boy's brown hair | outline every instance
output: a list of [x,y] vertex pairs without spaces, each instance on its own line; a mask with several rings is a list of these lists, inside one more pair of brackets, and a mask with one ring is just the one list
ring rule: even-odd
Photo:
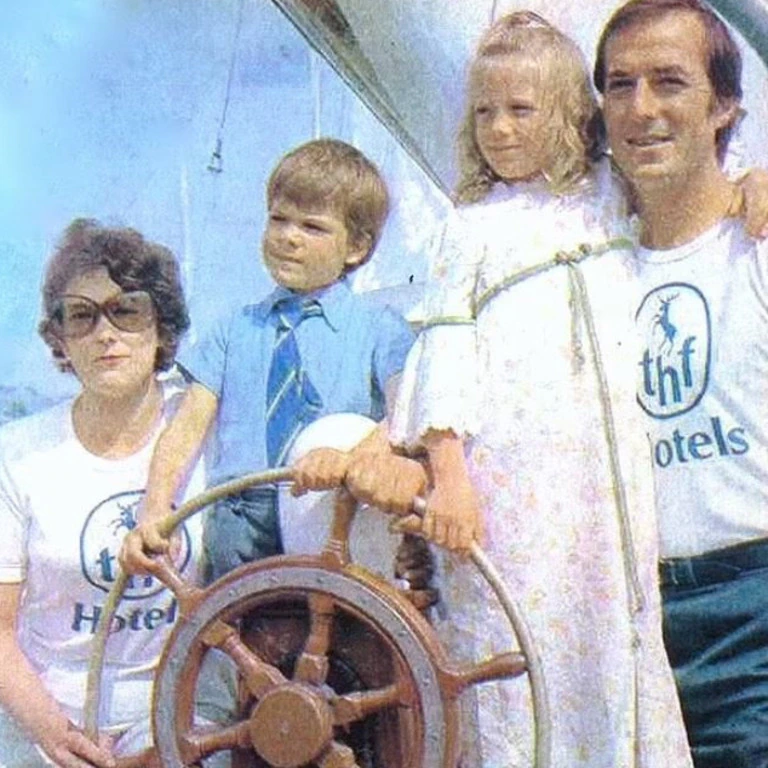
[[360,263],[345,269],[351,271],[369,260],[378,241],[389,210],[389,198],[385,184],[376,166],[354,147],[339,140],[324,138],[305,143],[284,156],[273,171],[267,185],[267,204],[269,208],[277,200],[286,200],[302,208],[325,210],[330,209],[342,217],[351,241],[356,245],[368,240],[367,254]]

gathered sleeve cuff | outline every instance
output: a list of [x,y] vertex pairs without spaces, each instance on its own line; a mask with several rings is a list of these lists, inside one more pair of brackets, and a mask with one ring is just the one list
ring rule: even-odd
[[401,380],[396,404],[390,422],[390,438],[393,444],[411,450],[421,448],[423,436],[430,430],[451,430],[460,438],[476,433],[478,385],[478,344],[475,311],[475,301],[478,271],[482,252],[473,236],[475,228],[458,213],[453,213],[445,226],[440,247],[431,262],[425,307],[426,315],[422,330],[408,356]]
[[411,451],[421,448],[423,435],[432,430],[451,430],[458,436],[464,438],[476,433],[477,409],[476,398],[478,394],[476,356],[476,337],[474,324],[432,325],[421,333],[410,353],[402,376],[396,404],[390,423],[390,439],[393,444]]

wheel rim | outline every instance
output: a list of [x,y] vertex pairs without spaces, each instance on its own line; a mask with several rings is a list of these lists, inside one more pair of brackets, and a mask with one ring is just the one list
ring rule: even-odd
[[[213,587],[191,617],[178,624],[168,642],[155,685],[154,727],[158,754],[167,768],[182,768],[185,764],[178,733],[179,713],[176,709],[176,695],[190,667],[181,660],[191,658],[207,626],[241,604],[249,611],[252,603],[269,602],[271,595],[276,600],[290,594],[331,594],[342,610],[355,614],[380,630],[407,668],[421,704],[420,716],[422,723],[421,755],[413,755],[415,765],[442,767],[452,743],[446,732],[446,721],[450,722],[454,714],[447,710],[440,687],[441,666],[445,661],[440,652],[436,656],[428,643],[429,626],[415,610],[407,616],[386,592],[360,574],[351,574],[348,569],[336,572],[329,571],[321,558],[282,558],[272,566],[266,561],[234,572]],[[189,721],[190,712],[182,712],[182,719]]]

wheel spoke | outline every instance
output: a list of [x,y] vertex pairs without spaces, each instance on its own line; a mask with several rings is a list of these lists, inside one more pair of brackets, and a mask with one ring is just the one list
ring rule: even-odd
[[117,765],[121,768],[163,768],[161,761],[157,754],[156,750],[153,746],[135,755],[118,758]]
[[336,697],[331,703],[334,716],[334,725],[343,725],[360,720],[373,713],[382,709],[407,704],[408,700],[402,685],[394,684],[379,689],[362,692],[354,692]]
[[362,768],[357,762],[352,749],[346,745],[336,741],[332,741],[326,751],[316,759],[315,763],[318,768]]
[[357,508],[357,500],[344,488],[337,490],[334,499],[334,506],[330,534],[323,551],[325,555],[332,558],[342,566],[350,563],[349,540],[351,527]]
[[460,692],[469,686],[479,683],[502,678],[514,678],[524,673],[528,667],[526,658],[523,654],[516,652],[509,652],[494,656],[480,663],[462,669],[450,675],[456,693]]
[[185,617],[191,614],[204,597],[205,591],[186,582],[177,571],[169,556],[165,555],[153,558],[152,575],[163,583],[177,599],[179,608],[179,615]]
[[217,619],[204,632],[202,638],[203,642],[210,647],[218,648],[228,655],[236,664],[251,695],[258,699],[268,690],[287,681],[277,668],[263,661],[242,641],[237,630],[224,622]]
[[199,727],[184,735],[180,744],[180,750],[185,764],[194,763],[215,752],[223,750],[230,750],[238,747],[243,748],[251,748],[251,742],[249,728],[249,723],[247,721],[224,727],[211,726]]
[[296,663],[294,675],[294,680],[319,685],[325,682],[328,671],[328,660],[327,655],[330,645],[335,603],[332,597],[323,593],[311,593],[308,598],[308,604],[310,615],[310,631],[303,650]]

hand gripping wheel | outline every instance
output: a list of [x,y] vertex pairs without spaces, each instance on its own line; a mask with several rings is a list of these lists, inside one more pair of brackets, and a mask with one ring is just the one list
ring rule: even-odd
[[[457,697],[466,687],[491,679],[514,677],[528,670],[535,710],[538,768],[549,765],[549,720],[540,668],[527,629],[491,564],[476,544],[470,556],[492,588],[510,620],[522,651],[499,654],[478,664],[459,667],[449,661],[428,621],[395,587],[350,561],[349,534],[357,503],[343,488],[336,495],[330,534],[320,555],[278,556],[242,566],[204,590],[187,584],[166,558],[157,560],[157,574],[178,600],[180,618],[169,639],[156,674],[153,704],[154,750],[118,761],[119,768],[179,768],[198,765],[205,756],[227,749],[251,756],[248,765],[281,767],[362,768],[366,765],[382,765],[388,768],[455,768],[459,757],[459,711]],[[249,703],[236,723],[219,727],[194,725],[195,691],[205,653],[216,647],[234,662]],[[299,610],[305,630],[297,642],[294,632],[292,664],[286,666],[270,649],[276,645],[261,631],[254,634],[261,642],[247,644],[238,629],[245,617],[276,614],[285,603]],[[90,673],[86,712],[86,732],[95,737],[102,661],[108,628],[126,581],[121,576],[111,593],[99,627]],[[167,532],[217,499],[254,485],[291,480],[289,468],[244,477],[210,490],[190,502],[163,522]],[[367,659],[362,662],[374,670],[351,690],[338,684],[339,676],[332,673],[337,658],[355,659],[356,638],[364,638]],[[349,732],[376,717],[376,757],[359,757],[347,743]]]

